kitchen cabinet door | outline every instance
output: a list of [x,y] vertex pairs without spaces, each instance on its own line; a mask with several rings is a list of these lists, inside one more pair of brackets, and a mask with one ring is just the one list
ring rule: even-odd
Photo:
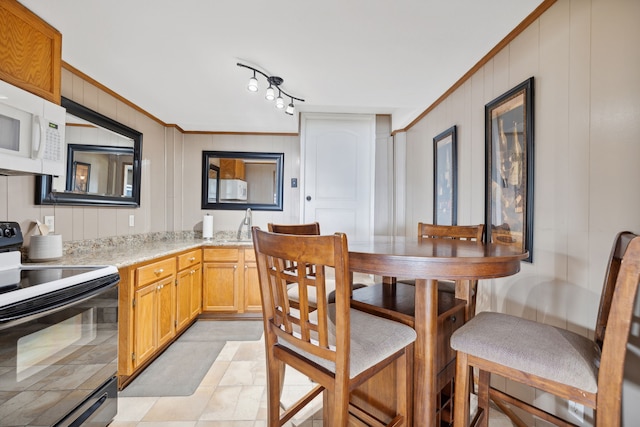
[[157,347],[160,347],[172,339],[176,334],[176,312],[175,307],[176,301],[174,281],[174,276],[157,282],[157,287],[158,297],[157,301],[158,307],[158,316],[156,320],[158,331],[158,340]]
[[190,268],[180,271],[177,276],[176,287],[176,330],[180,331],[190,324],[191,320],[195,319],[200,314],[202,297],[201,264],[198,264]]
[[240,304],[241,298],[240,293],[243,289],[240,285],[240,272],[237,261],[233,263],[223,262],[205,262],[203,268],[203,311],[218,312],[238,312],[240,309]]
[[197,268],[193,268],[193,273],[191,276],[191,287],[190,310],[190,314],[189,318],[194,319],[201,313],[202,309],[202,265],[198,263]]
[[191,317],[191,306],[192,280],[193,270],[185,270],[178,272],[176,283],[176,329],[179,331],[188,325]]
[[142,364],[154,354],[157,348],[157,329],[156,325],[157,313],[157,286],[154,284],[135,290],[134,321],[134,347],[132,356],[134,368]]
[[245,312],[256,312],[260,313],[262,309],[258,272],[255,257],[255,253],[253,249],[245,249],[244,276],[244,290],[245,294],[244,309]]

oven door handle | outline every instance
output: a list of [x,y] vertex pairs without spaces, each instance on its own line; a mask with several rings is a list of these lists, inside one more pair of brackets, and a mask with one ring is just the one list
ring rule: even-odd
[[101,293],[117,287],[120,279],[119,274],[115,273],[84,282],[77,285],[65,288],[32,298],[20,301],[14,303],[0,308],[0,330],[4,329],[32,320],[48,315],[83,302]]

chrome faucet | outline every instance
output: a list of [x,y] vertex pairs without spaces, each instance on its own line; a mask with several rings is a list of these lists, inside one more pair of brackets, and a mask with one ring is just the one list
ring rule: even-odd
[[246,227],[246,238],[247,240],[251,239],[252,216],[251,210],[249,207],[246,211],[244,219],[242,221],[239,226],[237,233],[237,240],[242,240],[243,228],[244,227]]

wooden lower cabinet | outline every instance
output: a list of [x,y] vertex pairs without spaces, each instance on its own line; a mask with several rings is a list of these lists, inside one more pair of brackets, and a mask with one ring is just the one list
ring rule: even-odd
[[203,313],[239,314],[252,313],[261,314],[261,304],[255,255],[253,248],[220,247],[216,248],[204,248],[203,253]]
[[201,310],[201,299],[202,277],[201,272],[202,250],[198,249],[160,258],[120,269],[119,306],[119,335],[118,366],[119,388],[124,386],[195,320]]

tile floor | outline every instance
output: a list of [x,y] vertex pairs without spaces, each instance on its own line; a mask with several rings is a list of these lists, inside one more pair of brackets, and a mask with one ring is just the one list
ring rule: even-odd
[[[110,427],[266,427],[266,376],[263,340],[257,341],[228,341],[194,394],[190,396],[168,397],[119,397],[118,414]],[[287,367],[283,401],[292,400],[311,389],[312,385],[308,378]],[[296,418],[290,421],[286,426],[295,427],[322,427],[320,396]],[[513,426],[503,415],[494,410],[491,414],[491,427],[509,427]]]

